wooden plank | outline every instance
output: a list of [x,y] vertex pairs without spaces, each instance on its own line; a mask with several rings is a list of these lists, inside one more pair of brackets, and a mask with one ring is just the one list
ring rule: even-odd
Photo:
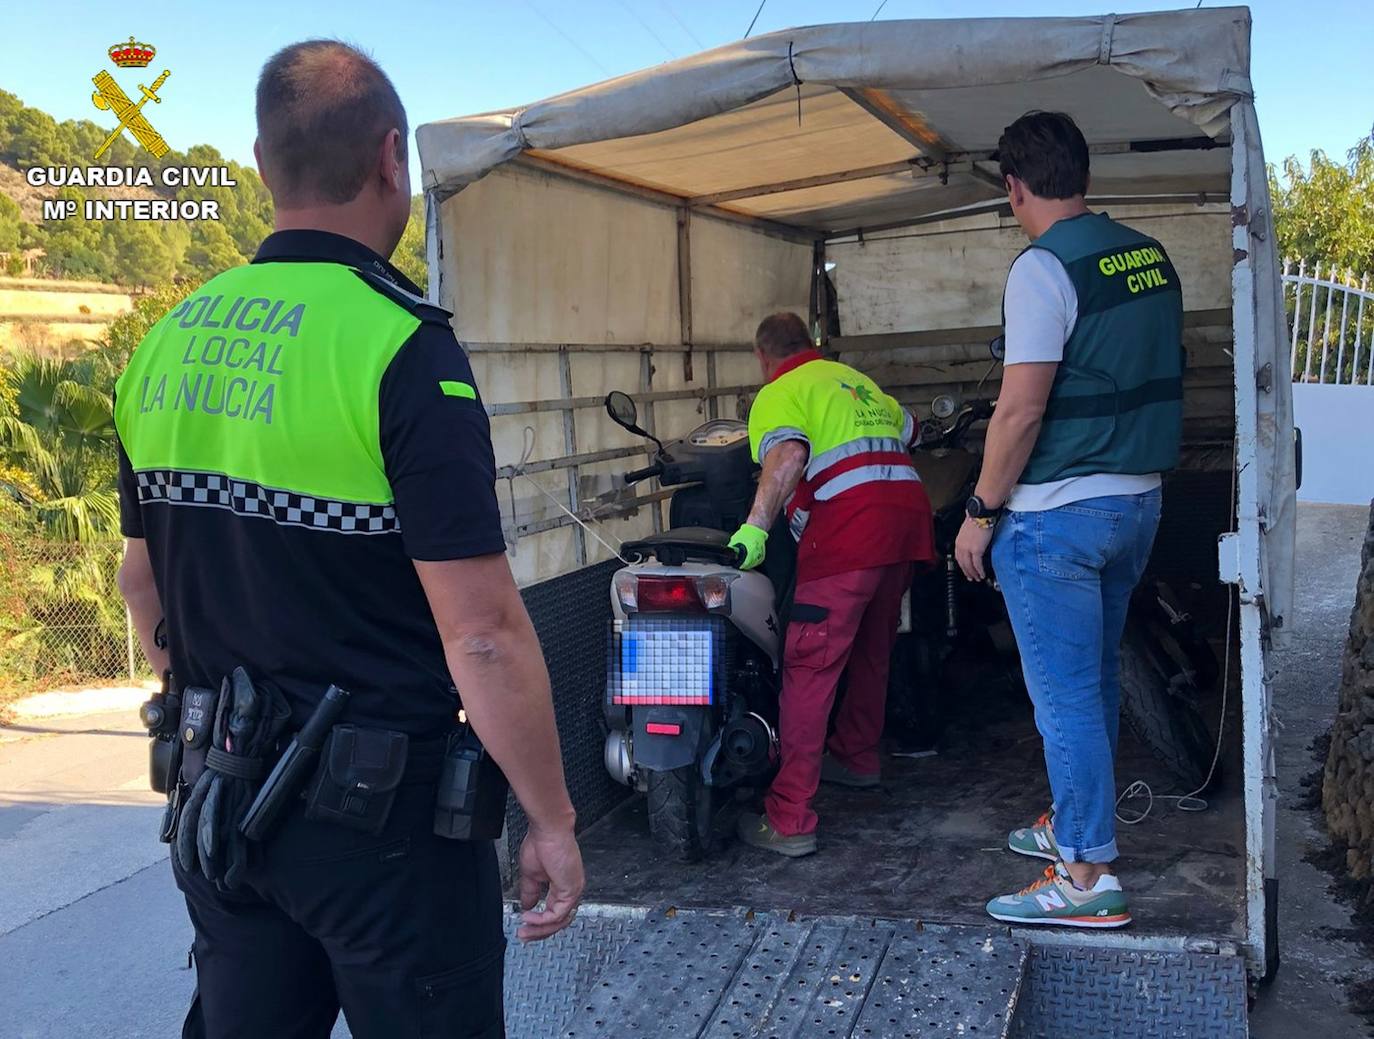
[[[528,151],[510,161],[519,166],[555,176],[559,176],[621,194],[627,194],[648,202],[677,209],[689,201],[688,197],[636,182],[632,179],[615,177],[574,164],[565,158],[554,158],[548,153]],[[703,207],[698,211],[704,215],[732,223],[744,225],[762,233],[805,244],[812,242],[823,233],[737,211],[716,207]]]
[[[1001,333],[1001,326],[986,325],[962,328],[925,330],[835,337],[831,341],[831,350],[836,353],[870,352],[987,342]],[[1229,326],[1231,311],[1224,309],[1210,309],[1184,313],[1184,329],[1207,326]]]
[[693,382],[693,360],[692,355],[693,333],[692,275],[691,254],[691,209],[681,206],[677,211],[677,262],[676,266],[679,306],[680,340],[686,351],[683,357],[683,377],[686,382]]
[[[490,417],[560,411],[583,408],[601,408],[604,403],[604,396],[563,398],[521,402],[487,404],[486,409]],[[711,396],[734,396],[757,393],[758,385],[734,385],[711,389],[701,387],[679,390],[658,391],[635,395],[638,403],[673,400],[695,400],[704,401]]]
[[920,116],[899,103],[889,92],[878,88],[841,88],[841,92],[852,101],[905,140],[917,147],[924,154],[938,161],[946,160],[950,152],[954,150],[953,145]]
[[[561,351],[596,353],[601,352],[611,353],[628,352],[652,353],[657,352],[682,352],[691,348],[686,344],[678,343],[517,343],[484,341],[472,342],[465,341],[462,345],[465,351],[470,354],[549,353],[557,353]],[[752,352],[753,346],[747,343],[709,343],[699,345],[702,350],[747,353]]]
[[749,198],[753,198],[835,184],[889,176],[896,174],[919,172],[921,167],[916,159],[911,159],[845,170],[782,181],[753,185],[690,198],[688,204],[694,208],[707,207],[725,202]]

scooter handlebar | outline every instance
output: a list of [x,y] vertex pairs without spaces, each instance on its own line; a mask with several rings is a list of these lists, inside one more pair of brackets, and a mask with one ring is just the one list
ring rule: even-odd
[[636,483],[646,479],[662,475],[664,466],[660,461],[649,466],[639,469],[626,472],[623,476],[624,483],[628,485]]

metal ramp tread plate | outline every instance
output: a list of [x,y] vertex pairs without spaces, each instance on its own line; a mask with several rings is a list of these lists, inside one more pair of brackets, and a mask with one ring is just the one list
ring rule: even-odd
[[559,1035],[565,1039],[808,1039],[904,1039],[944,1035],[986,1039],[1008,1036],[1029,953],[1026,942],[976,927],[921,930],[915,924],[825,920],[793,922],[765,915],[682,912],[652,916],[585,990]]

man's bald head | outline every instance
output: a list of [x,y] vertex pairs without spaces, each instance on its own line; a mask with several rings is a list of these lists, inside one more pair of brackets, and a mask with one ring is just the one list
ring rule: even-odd
[[340,41],[310,40],[288,46],[272,56],[264,66],[257,85],[256,108],[260,161],[265,179],[279,209],[345,203],[357,197],[375,168],[380,143],[393,128],[399,131],[396,158],[403,166],[406,162],[407,118],[397,92],[383,70],[364,53]]

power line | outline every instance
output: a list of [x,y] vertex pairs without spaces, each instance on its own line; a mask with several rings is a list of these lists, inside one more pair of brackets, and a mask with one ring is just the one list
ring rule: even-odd
[[761,1],[754,15],[744,36],[747,39],[751,33],[766,3],[766,0],[761,0]]
[[677,58],[677,54],[654,30],[640,15],[627,0],[619,0],[620,4],[648,34],[654,38],[672,58]]
[[874,20],[886,5],[889,0],[882,0],[870,18],[870,22]]
[[697,47],[704,50],[706,46],[702,42],[693,32],[690,28],[677,14],[671,5],[664,0],[659,0],[660,6],[664,8],[670,16],[689,37]]
[[533,0],[526,0],[527,6],[556,33],[566,42],[594,65],[609,78],[613,75],[606,66],[558,25],[533,3]]

